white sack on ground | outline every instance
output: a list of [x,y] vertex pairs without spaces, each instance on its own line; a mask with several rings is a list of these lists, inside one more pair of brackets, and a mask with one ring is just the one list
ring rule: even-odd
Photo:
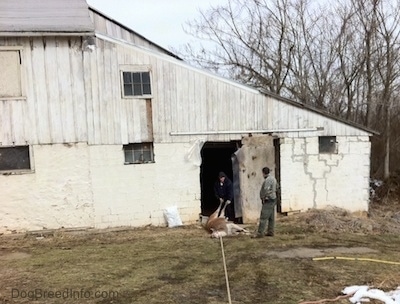
[[181,226],[183,225],[179,214],[177,206],[173,206],[165,209],[164,210],[164,215],[167,221],[168,227],[172,228],[173,227]]

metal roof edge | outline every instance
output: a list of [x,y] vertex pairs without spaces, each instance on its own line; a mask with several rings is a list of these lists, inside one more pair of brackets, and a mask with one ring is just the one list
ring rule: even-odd
[[8,31],[2,32],[0,30],[0,37],[31,37],[36,36],[34,37],[51,36],[93,36],[95,35],[95,31],[28,31],[12,32]]

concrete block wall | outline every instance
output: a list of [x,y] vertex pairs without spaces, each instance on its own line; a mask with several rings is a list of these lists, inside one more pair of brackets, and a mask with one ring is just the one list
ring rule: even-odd
[[91,164],[91,171],[95,209],[95,227],[102,228],[116,226],[139,226],[148,225],[165,226],[167,223],[164,216],[164,209],[173,206],[177,206],[183,223],[192,223],[197,220],[200,210],[200,192],[199,167],[185,160],[185,156],[189,148],[186,144],[154,144],[155,163],[123,165],[124,157],[122,147],[117,145],[103,146],[90,146]]
[[86,144],[54,144],[52,145],[36,145],[32,147],[32,151],[34,162],[34,171],[30,173],[5,175],[0,175],[0,233],[18,232],[30,230],[52,229],[64,227],[94,227],[94,208],[89,166],[89,152]]
[[163,210],[168,207],[177,206],[182,220],[185,224],[196,222],[200,211],[200,185],[199,166],[185,160],[185,156],[190,147],[188,144],[154,144],[155,163],[148,164],[124,165],[124,153],[121,145],[88,146],[88,144],[42,145],[33,146],[33,157],[35,169],[32,173],[0,175],[0,234],[15,231],[20,232],[32,230],[84,227],[101,228],[123,226],[167,225]]
[[[188,160],[187,155],[191,147],[191,143],[154,143],[155,163],[147,164],[124,165],[124,157],[122,145],[89,146],[83,143],[65,145],[61,144],[33,146],[34,172],[23,174],[0,175],[0,232],[79,227],[92,227],[101,228],[121,226],[167,225],[163,210],[168,207],[177,206],[182,220],[185,224],[196,222],[200,211],[200,186],[198,162]],[[344,208],[350,211],[367,211],[369,200],[370,145],[369,137],[337,137],[338,151],[334,154],[319,154],[318,149],[318,137],[292,138],[281,139],[280,153],[281,159],[281,185],[282,211],[286,212],[333,206]]]
[[327,154],[319,154],[318,143],[318,137],[294,138],[286,138],[282,140],[280,148],[281,158],[281,188],[282,212],[302,211],[312,208],[321,209],[330,206],[334,206],[346,209],[352,212],[361,211],[368,211],[369,197],[370,155],[370,143],[368,137],[356,136],[349,137],[341,136],[336,138],[338,148],[337,153]]

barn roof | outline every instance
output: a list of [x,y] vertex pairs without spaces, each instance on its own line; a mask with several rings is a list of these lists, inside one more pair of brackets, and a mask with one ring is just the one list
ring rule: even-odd
[[180,59],[177,55],[150,40],[96,9],[88,6],[86,0],[0,0],[0,36],[50,36],[58,35],[67,36],[76,35],[80,36],[87,35],[94,35],[96,31],[95,26],[89,15],[89,9],[123,28],[133,33],[150,44],[155,46],[171,56]]
[[94,26],[89,16],[88,6],[85,0],[27,0],[20,1],[12,0],[0,0],[0,36],[11,36],[38,35],[69,35],[73,34],[77,35],[94,34]]

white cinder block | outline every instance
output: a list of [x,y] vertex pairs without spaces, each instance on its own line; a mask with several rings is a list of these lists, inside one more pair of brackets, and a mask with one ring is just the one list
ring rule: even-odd
[[19,231],[67,227],[94,227],[94,206],[91,188],[89,164],[90,157],[86,144],[61,145],[51,145],[33,146],[34,161],[36,170],[31,174],[6,176],[0,175],[0,185],[6,185],[0,192],[0,214],[8,215],[2,218],[0,232],[6,232],[9,228]]
[[[365,189],[368,189],[369,185],[370,143],[363,136],[361,141],[358,137],[337,137],[339,148],[338,154],[320,154],[316,155],[310,154],[304,155],[299,155],[302,139],[295,139],[292,148],[285,144],[284,154],[281,152],[281,181],[282,211],[292,211],[297,208],[301,210],[307,210],[307,208],[323,208],[327,206],[335,206],[354,211],[368,211],[368,201]],[[311,144],[314,140],[307,138],[307,145]],[[319,137],[314,137],[316,143]],[[301,161],[302,157],[305,161]]]
[[[91,227],[101,228],[125,225],[129,226],[156,225],[164,225],[165,221],[162,209],[167,206],[175,205],[188,211],[185,219],[196,221],[200,209],[200,199],[199,168],[184,160],[187,149],[184,144],[155,144],[156,162],[151,164],[131,165],[124,165],[124,157],[121,145],[89,146],[85,144],[76,144],[71,146],[59,145],[33,146],[36,173],[10,176],[0,176],[0,183],[7,186],[0,193],[0,214],[8,214],[2,221],[0,232],[7,232],[8,227],[17,230],[34,230],[46,228]],[[40,210],[40,218],[36,213],[30,210]],[[188,215],[192,214],[193,219]]]
[[364,154],[369,155],[371,146],[370,147],[370,142],[355,142],[357,143],[352,143],[350,146],[349,153],[352,154],[358,154],[356,155]]
[[295,139],[293,147],[293,154],[296,155],[304,155],[305,153],[305,140],[302,138],[298,138],[296,139]]
[[312,143],[307,143],[306,146],[306,154],[309,155],[318,155],[319,153],[319,147],[318,143],[314,142],[310,142]]
[[[184,223],[191,223],[196,221],[200,212],[200,168],[186,158],[190,145],[183,143],[162,143],[154,145],[155,163],[147,164],[124,165],[122,145],[89,146],[82,143],[70,145],[43,145],[33,146],[35,169],[35,173],[9,176],[0,175],[0,183],[3,187],[0,193],[0,214],[5,214],[0,227],[0,232],[7,232],[11,226],[13,230],[32,230],[66,227],[93,227],[100,228],[120,226],[166,225],[163,209],[169,206],[177,206]],[[370,143],[367,137],[338,137],[339,154],[317,154],[318,136],[308,138],[292,138],[281,141],[280,150],[282,212],[295,211],[332,205],[345,208],[351,211],[368,211],[370,156]],[[255,218],[259,216],[259,210],[253,210]],[[39,214],[30,210],[41,210]]]

